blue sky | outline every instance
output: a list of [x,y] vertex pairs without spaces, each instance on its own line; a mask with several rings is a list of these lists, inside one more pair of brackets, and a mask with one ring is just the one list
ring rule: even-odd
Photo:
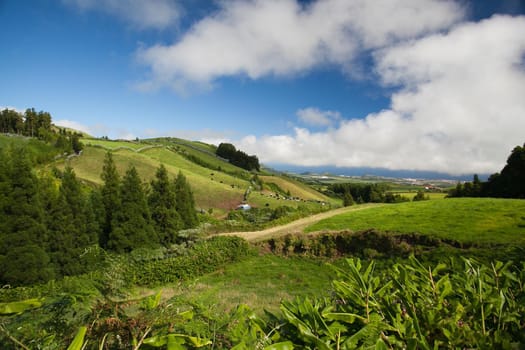
[[216,1],[194,0],[0,0],[0,107],[22,110],[29,107],[50,112],[58,124],[79,128],[94,135],[115,138],[173,136],[213,143],[228,141],[251,154],[257,154],[263,163],[312,167],[327,166],[439,172],[453,174],[492,173],[500,170],[513,146],[525,142],[525,2],[517,0],[459,1],[416,0],[376,1],[354,0],[295,1],[291,0]]

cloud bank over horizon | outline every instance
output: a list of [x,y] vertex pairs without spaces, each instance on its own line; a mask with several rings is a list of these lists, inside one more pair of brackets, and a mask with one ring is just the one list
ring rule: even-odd
[[500,170],[512,148],[523,143],[525,124],[525,36],[525,17],[496,16],[478,23],[466,23],[455,27],[447,33],[432,35],[378,51],[375,55],[376,71],[384,85],[400,87],[391,97],[391,108],[370,114],[362,119],[343,119],[337,127],[315,132],[303,127],[295,126],[292,134],[282,135],[248,136],[238,142],[249,151],[257,153],[265,163],[287,163],[306,166],[333,165],[344,167],[375,167],[396,170],[432,170],[451,174],[492,173]]
[[[291,79],[324,69],[334,70],[347,80],[364,79],[388,96],[389,104],[387,108],[370,111],[358,116],[346,114],[329,105],[320,106],[307,101],[297,105],[288,132],[235,135],[219,131],[211,132],[203,126],[200,132],[170,130],[170,136],[192,135],[194,139],[215,143],[227,141],[252,154],[257,154],[262,162],[309,166],[372,167],[396,170],[434,171],[452,174],[492,173],[500,170],[513,146],[524,143],[525,115],[525,16],[496,15],[479,21],[469,20],[468,2],[429,0],[318,0],[302,3],[296,0],[217,1],[214,11],[194,21],[186,31],[174,34],[173,41],[148,45],[140,44],[133,57],[147,70],[146,77],[135,86],[141,91],[154,92],[165,89],[186,97],[221,89],[221,78],[254,81],[266,79]],[[180,1],[158,0],[152,2],[104,0],[61,0],[84,11],[100,11],[120,17],[137,27],[162,29],[177,24],[182,12]],[[161,135],[151,128],[142,134],[134,130],[140,136]]]

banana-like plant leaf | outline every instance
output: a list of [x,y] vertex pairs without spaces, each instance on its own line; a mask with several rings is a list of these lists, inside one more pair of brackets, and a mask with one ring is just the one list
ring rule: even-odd
[[84,342],[84,338],[87,330],[87,327],[83,326],[81,327],[80,327],[72,342],[68,347],[67,350],[81,350],[83,346]]
[[294,348],[293,343],[289,341],[285,341],[287,342],[282,342],[273,344],[268,346],[263,349],[265,350],[293,350]]
[[210,340],[186,335],[182,334],[169,334],[167,335],[159,335],[151,337],[144,339],[143,343],[153,347],[162,347],[168,345],[168,350],[177,349],[186,349],[182,345],[187,343],[192,345],[192,347],[201,347],[213,344]]
[[30,309],[40,308],[43,304],[42,299],[27,299],[27,300],[5,303],[0,303],[0,315],[5,315],[18,314]]

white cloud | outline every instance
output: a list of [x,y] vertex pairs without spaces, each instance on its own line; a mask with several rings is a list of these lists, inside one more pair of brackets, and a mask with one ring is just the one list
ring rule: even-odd
[[52,123],[58,126],[72,129],[83,132],[87,134],[92,135],[92,131],[90,127],[84,125],[78,122],[64,119],[60,120],[52,121],[54,122]]
[[300,121],[307,125],[323,127],[331,126],[337,121],[341,119],[340,113],[336,111],[332,111],[328,110],[324,111],[314,107],[307,107],[309,108],[300,109],[296,113]]
[[377,71],[385,85],[402,86],[391,98],[390,109],[367,115],[366,119],[354,119],[342,121],[337,129],[314,133],[302,128],[295,128],[293,134],[244,139],[239,142],[249,152],[256,153],[263,162],[293,163],[299,165],[333,165],[355,167],[380,167],[394,169],[433,170],[455,174],[496,172],[502,168],[510,151],[514,146],[523,144],[525,125],[525,71],[524,67],[525,47],[525,17],[511,17],[497,16],[481,22],[459,25],[448,33],[432,35],[381,50],[375,55]]
[[95,10],[119,17],[139,29],[146,29],[150,28],[157,29],[164,29],[174,25],[178,22],[180,15],[180,9],[176,1],[168,0],[61,0],[66,4],[77,8],[82,11],[90,11]]
[[150,79],[139,84],[141,88],[154,88],[166,86],[183,93],[192,88],[210,88],[215,80],[223,76],[234,76],[241,75],[256,79],[269,75],[284,76],[300,73],[320,65],[335,64],[348,71],[355,56],[364,50],[376,49],[403,39],[419,37],[423,34],[448,28],[463,17],[465,11],[452,1],[422,0],[333,0],[317,1],[307,5],[299,5],[296,0],[254,0],[221,2],[222,7],[218,12],[197,22],[180,40],[171,45],[157,45],[137,51],[138,60],[152,69]]

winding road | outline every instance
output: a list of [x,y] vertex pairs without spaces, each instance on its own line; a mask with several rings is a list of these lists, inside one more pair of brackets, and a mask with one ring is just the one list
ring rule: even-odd
[[267,239],[272,237],[276,237],[291,233],[303,232],[305,228],[321,220],[341,214],[367,209],[384,205],[385,204],[369,203],[370,204],[365,204],[340,208],[317,214],[294,221],[290,223],[258,231],[232,232],[218,234],[222,235],[238,236],[250,241],[258,241]]

